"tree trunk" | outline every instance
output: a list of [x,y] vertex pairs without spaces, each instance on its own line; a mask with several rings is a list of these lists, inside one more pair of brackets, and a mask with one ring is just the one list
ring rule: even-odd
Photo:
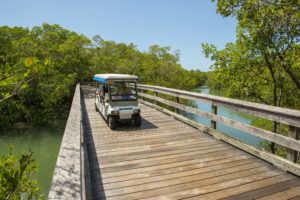
[[[263,53],[265,61],[269,70],[270,71],[273,83],[273,105],[276,106],[277,106],[278,103],[277,98],[277,80],[275,76],[275,72],[273,68],[273,66],[270,62],[268,57],[266,53],[265,52]],[[274,141],[269,143],[270,150],[274,155],[276,151],[276,150]],[[275,121],[273,121],[273,123],[272,132],[277,133],[277,127],[278,123]]]
[[[273,94],[273,105],[276,106],[277,106],[277,85],[274,81]],[[272,132],[277,133],[277,130],[278,122],[274,121],[273,120]],[[274,141],[273,143],[272,141],[270,144],[270,150],[274,155],[276,151],[276,150]]]
[[[273,143],[272,141],[269,145],[270,146],[270,150],[274,155],[276,151],[276,150],[274,141]],[[272,132],[277,133],[278,122],[274,121],[273,122]]]

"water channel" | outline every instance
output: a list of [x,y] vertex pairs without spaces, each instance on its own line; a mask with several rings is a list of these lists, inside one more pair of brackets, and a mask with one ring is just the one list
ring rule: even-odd
[[66,120],[61,120],[46,126],[36,125],[16,124],[13,128],[7,129],[0,129],[0,157],[9,153],[8,147],[10,143],[14,146],[12,153],[16,155],[20,152],[28,153],[30,148],[34,152],[33,155],[34,160],[38,163],[39,169],[38,173],[33,177],[37,179],[40,186],[41,192],[43,195],[44,193],[47,198],[50,187],[54,170],[63,134],[66,122]]
[[[247,133],[227,126],[220,123],[217,123],[217,130],[246,143],[247,143],[258,148],[260,148],[260,142],[264,141],[264,140],[255,136],[251,135]],[[217,114],[224,117],[247,124],[251,124],[251,123],[255,118],[255,117],[239,112],[231,110],[224,108],[218,107]],[[185,112],[181,112],[182,115],[198,122],[206,126],[210,127],[210,120],[206,118],[200,117],[200,116]],[[198,92],[204,94],[208,94],[221,96],[223,95],[219,92],[221,91],[211,90],[206,87],[203,87],[195,89],[194,88],[193,92]],[[211,105],[200,102],[192,102],[197,105],[198,109],[211,113]]]

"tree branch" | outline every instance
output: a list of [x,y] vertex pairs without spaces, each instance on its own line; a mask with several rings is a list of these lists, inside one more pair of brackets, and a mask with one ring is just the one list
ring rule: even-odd
[[[299,91],[300,89],[300,84],[296,77],[295,77],[293,73],[290,69],[290,68],[283,64],[280,66],[282,66],[284,70],[285,70],[292,80],[296,86]],[[282,61],[280,62],[283,62],[283,58],[280,53],[278,55],[280,60]]]
[[18,69],[18,70],[11,74],[6,77],[1,78],[0,81],[6,80],[7,79],[13,76],[20,71],[22,70],[20,69]]
[[[30,152],[29,156],[24,166],[21,170],[20,176],[21,178],[27,166],[28,165],[30,160],[31,160],[31,155],[32,157],[33,152]],[[18,184],[18,182],[16,182],[13,189],[8,195],[6,198],[6,200],[9,200],[17,188]]]
[[[286,72],[292,80],[296,86],[299,91],[300,89],[300,84],[299,82],[291,70],[290,67],[289,67],[284,64],[279,65],[282,66],[282,67]],[[284,53],[282,56],[281,51],[280,53],[278,49],[273,43],[272,47],[273,46],[276,52],[276,54],[279,58],[282,63],[284,63],[284,58],[283,56],[288,49],[286,48],[284,52],[282,53]]]
[[4,101],[9,99],[11,98],[21,91],[23,88],[21,88],[22,86],[23,85],[29,82],[34,78],[32,76],[31,78],[24,82],[25,81],[21,81],[19,85],[15,88],[14,92],[7,97],[6,97],[2,99],[0,99],[0,103],[4,102]]

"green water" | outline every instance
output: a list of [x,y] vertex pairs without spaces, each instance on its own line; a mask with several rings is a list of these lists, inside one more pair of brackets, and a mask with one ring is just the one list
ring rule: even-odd
[[[263,139],[257,137],[247,133],[230,127],[217,122],[216,126],[217,125],[216,129],[226,134],[239,140],[247,143],[258,148],[262,148],[261,147],[260,143],[264,141]],[[251,125],[251,124],[256,118],[252,116],[239,112],[224,108],[220,107],[218,107],[217,115],[225,117],[240,122]],[[196,121],[206,126],[210,127],[210,120],[206,118],[200,116],[185,112],[181,111],[180,114],[191,119]],[[214,95],[223,96],[221,92],[216,90],[210,90],[210,89],[206,87],[202,87],[194,90],[192,91],[197,92],[204,94],[209,94]],[[193,101],[193,104],[197,106],[198,109],[211,113],[211,105],[196,101]]]
[[13,153],[26,152],[27,154],[30,148],[34,152],[33,157],[39,166],[39,172],[35,176],[37,179],[41,189],[41,193],[47,196],[51,185],[52,177],[54,171],[59,150],[65,126],[66,122],[65,120],[61,120],[54,123],[50,125],[44,126],[30,126],[23,124],[19,124],[14,126],[13,128],[0,130],[0,156],[7,155],[9,151],[8,149],[8,145],[11,144],[14,146]]

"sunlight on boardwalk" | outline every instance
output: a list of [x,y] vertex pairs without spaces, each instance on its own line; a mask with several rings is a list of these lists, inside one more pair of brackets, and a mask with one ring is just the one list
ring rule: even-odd
[[296,197],[300,195],[300,179],[277,168],[224,142],[217,140],[206,134],[200,132],[196,129],[149,107],[140,104],[143,121],[141,127],[137,128],[129,124],[120,124],[116,130],[111,131],[99,113],[95,111],[94,102],[94,88],[87,86],[82,86],[86,109],[83,114],[85,118],[85,129],[88,135],[88,148],[93,195],[95,199],[114,199],[118,200],[127,199],[217,199],[225,198],[232,199],[287,199]]

